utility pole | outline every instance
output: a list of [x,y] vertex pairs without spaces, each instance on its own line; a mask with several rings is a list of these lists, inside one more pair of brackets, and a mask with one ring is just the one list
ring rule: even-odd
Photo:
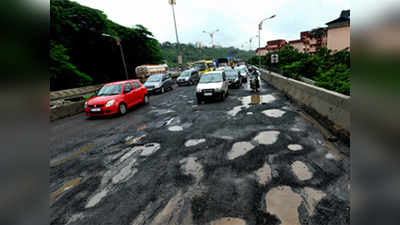
[[[272,16],[262,20],[259,24],[258,27],[259,25],[258,29],[259,27],[258,32],[259,30],[258,38],[259,36],[259,50],[261,47],[261,35],[262,25],[265,20],[271,19],[275,17],[277,15],[274,15]],[[259,67],[261,67],[261,55],[259,55]]]
[[171,5],[173,14],[173,17],[175,29],[176,38],[177,46],[176,53],[177,51],[177,58],[179,66],[183,65],[182,64],[182,55],[181,57],[180,52],[179,40],[178,36],[177,27],[175,14],[174,5],[176,5],[176,0],[168,0],[170,5]]
[[120,50],[120,52],[121,56],[124,69],[126,79],[128,80],[129,79],[128,74],[127,68],[125,60],[125,58],[123,50],[122,45],[118,37],[116,37],[106,34],[103,33],[102,36],[114,38],[116,42],[117,46],[119,46]]

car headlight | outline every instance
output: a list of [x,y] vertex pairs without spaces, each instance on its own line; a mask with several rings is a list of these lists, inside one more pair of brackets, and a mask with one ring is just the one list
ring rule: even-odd
[[196,92],[201,92],[203,90],[200,88],[196,88]]
[[110,100],[106,103],[106,107],[108,107],[112,106],[115,102],[115,100],[113,99],[111,100]]

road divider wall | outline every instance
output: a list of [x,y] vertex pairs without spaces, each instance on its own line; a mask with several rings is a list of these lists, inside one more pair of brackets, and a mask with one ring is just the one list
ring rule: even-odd
[[344,137],[348,142],[350,135],[350,97],[336,92],[331,91],[299,81],[288,78],[276,73],[265,70],[260,70],[262,79],[283,92],[291,99],[299,105],[308,113],[329,129],[336,135],[340,137]]
[[50,108],[50,121],[54,121],[55,120],[60,119],[78,114],[84,111],[84,100],[81,101],[68,103],[69,104],[64,104],[54,107]]

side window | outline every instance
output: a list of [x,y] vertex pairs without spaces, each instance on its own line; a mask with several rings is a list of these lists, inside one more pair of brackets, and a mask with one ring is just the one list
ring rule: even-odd
[[132,87],[130,83],[126,83],[124,86],[124,93],[127,93],[131,91],[132,89]]
[[167,80],[167,76],[165,75],[162,76],[162,81],[163,81]]
[[133,82],[133,85],[135,89],[136,89],[140,88],[140,84],[137,82]]

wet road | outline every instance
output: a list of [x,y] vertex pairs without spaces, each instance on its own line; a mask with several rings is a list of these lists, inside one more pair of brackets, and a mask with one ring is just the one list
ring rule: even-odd
[[263,82],[261,92],[254,94],[246,87],[239,89],[230,89],[230,95],[225,101],[196,105],[194,87],[178,87],[166,94],[151,96],[149,105],[136,107],[125,116],[119,117],[88,119],[82,114],[51,123],[50,154],[50,194],[51,224],[226,224],[280,224],[284,225],[309,224],[349,224],[350,162],[348,147],[338,143],[330,143],[326,139],[330,134],[294,105],[282,93]]

